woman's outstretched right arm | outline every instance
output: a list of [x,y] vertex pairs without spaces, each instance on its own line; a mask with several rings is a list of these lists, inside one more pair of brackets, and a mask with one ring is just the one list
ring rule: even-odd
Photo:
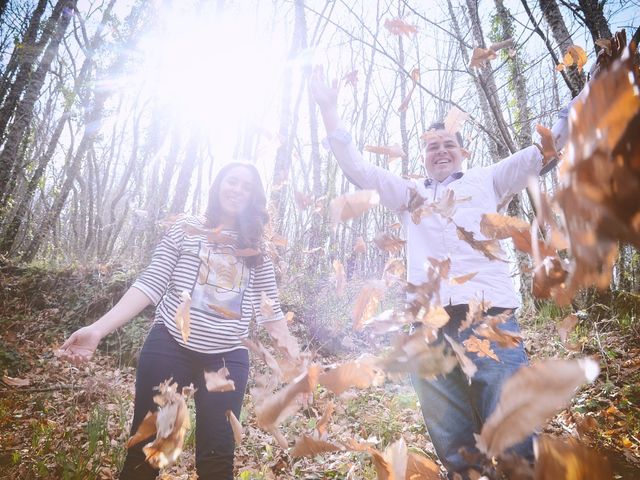
[[152,302],[149,297],[136,287],[130,287],[120,300],[104,315],[92,324],[81,328],[74,332],[63,344],[57,353],[58,356],[75,364],[89,360],[93,355],[101,339],[118,328],[130,321]]

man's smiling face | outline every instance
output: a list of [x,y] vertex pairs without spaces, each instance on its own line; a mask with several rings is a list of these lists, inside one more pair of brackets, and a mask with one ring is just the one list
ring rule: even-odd
[[468,155],[467,151],[461,148],[455,135],[444,130],[433,130],[425,133],[423,137],[424,155],[424,161],[425,167],[430,177],[440,182],[444,180],[453,173],[460,171],[463,159]]

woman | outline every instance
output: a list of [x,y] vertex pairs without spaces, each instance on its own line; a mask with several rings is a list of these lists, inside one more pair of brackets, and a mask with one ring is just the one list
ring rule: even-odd
[[[177,382],[179,388],[193,384],[197,390],[194,397],[196,408],[196,465],[199,479],[233,479],[234,439],[225,411],[232,410],[239,419],[249,368],[248,352],[240,341],[248,335],[248,325],[252,315],[270,331],[287,331],[284,317],[280,308],[272,263],[262,250],[263,228],[268,219],[265,193],[257,170],[252,164],[232,163],[222,168],[211,188],[205,218],[189,217],[177,223],[169,230],[155,250],[151,263],[114,307],[96,322],[77,331],[62,345],[60,355],[75,363],[87,360],[92,356],[101,339],[129,321],[151,303],[156,305],[155,321],[141,351],[137,371],[134,416],[131,429],[132,436],[147,413],[157,408],[153,400],[155,386],[170,378]],[[150,439],[129,448],[120,479],[155,478],[158,472],[147,463],[142,448]],[[225,365],[235,385],[235,391],[210,392],[206,389],[203,372],[220,370]],[[191,296],[190,333],[184,337],[176,322],[176,311],[187,295]],[[260,303],[264,293],[272,306],[273,315],[269,318],[262,318]]]

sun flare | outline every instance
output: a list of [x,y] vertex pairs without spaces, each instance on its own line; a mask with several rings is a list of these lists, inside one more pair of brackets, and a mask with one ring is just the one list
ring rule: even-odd
[[275,111],[273,101],[277,96],[277,91],[284,64],[286,49],[275,34],[252,24],[255,20],[255,12],[236,10],[221,14],[211,6],[197,8],[180,5],[161,13],[157,28],[144,37],[136,47],[141,61],[138,81],[143,85],[147,95],[154,100],[168,120],[190,129],[196,128],[214,142],[232,141],[241,125],[260,125],[271,120],[266,118]]

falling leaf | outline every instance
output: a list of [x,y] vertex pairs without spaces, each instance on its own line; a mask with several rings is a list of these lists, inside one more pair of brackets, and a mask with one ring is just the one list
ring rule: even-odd
[[267,322],[263,324],[264,327],[275,342],[280,351],[291,359],[296,359],[300,353],[299,347],[296,339],[290,332],[287,325],[287,321],[282,320]]
[[497,362],[501,362],[495,353],[491,348],[489,340],[483,340],[478,338],[474,336],[470,336],[469,338],[463,341],[463,343],[467,351],[471,353],[476,353],[480,357],[487,357],[491,358]]
[[290,453],[291,457],[296,458],[306,456],[313,456],[324,453],[339,451],[343,449],[341,446],[324,440],[316,439],[307,435],[303,435],[297,439]]
[[[527,222],[517,217],[507,216],[495,213],[482,214],[482,219],[480,225],[480,230],[483,235],[491,239],[501,239],[512,238],[514,243],[515,248],[523,252],[533,255],[531,227]],[[542,255],[547,256],[556,254],[556,249],[543,242],[538,241],[538,248]]]
[[467,311],[465,319],[461,324],[459,328],[460,332],[470,327],[474,324],[480,323],[484,320],[485,316],[485,311],[490,308],[489,302],[479,301],[472,298],[469,302]]
[[274,307],[276,302],[272,299],[267,296],[266,292],[262,291],[261,293],[260,310],[261,315],[264,320],[270,319],[275,317],[275,312]]
[[558,153],[555,145],[555,141],[551,130],[539,124],[536,127],[536,132],[540,135],[541,139],[539,148],[543,156],[543,160],[542,164],[544,168],[547,164],[551,161],[558,158]]
[[561,339],[562,343],[566,343],[569,335],[574,329],[578,323],[579,319],[575,314],[570,314],[555,326],[557,330]]
[[474,249],[479,251],[490,260],[506,261],[498,256],[503,254],[502,250],[499,244],[496,240],[475,240],[473,232],[469,231],[462,227],[456,226],[457,233],[459,239],[464,241],[470,245]]
[[343,76],[342,81],[346,84],[350,84],[354,87],[356,86],[358,79],[358,70],[353,70]]
[[324,252],[324,247],[320,246],[321,247],[317,247],[307,250],[303,250],[303,253],[306,254],[310,255]]
[[269,237],[269,240],[273,245],[283,247],[287,247],[288,243],[288,240],[284,237],[278,234],[274,233]]
[[230,374],[229,370],[225,367],[221,367],[218,371],[204,372],[204,376],[207,390],[211,392],[222,392],[231,391],[235,390],[235,384],[233,380],[227,378]]
[[397,253],[402,250],[406,242],[398,237],[390,233],[386,232],[380,232],[374,237],[374,242],[379,249],[392,253]]
[[337,395],[339,395],[351,387],[362,389],[368,388],[380,375],[380,370],[376,366],[376,360],[370,356],[362,359],[351,362],[347,362],[330,369],[320,374],[318,379],[318,383]]
[[396,258],[390,258],[385,265],[383,271],[383,278],[387,286],[389,286],[398,281],[401,281],[405,275],[406,269],[405,270],[404,260]]
[[128,448],[149,437],[153,429],[151,424],[155,418],[155,426],[156,436],[154,440],[143,447],[146,460],[151,466],[158,469],[167,467],[175,462],[182,451],[186,432],[190,427],[189,415],[186,401],[193,393],[194,389],[190,387],[184,388],[181,394],[177,393],[177,384],[170,379],[158,386],[159,395],[154,396],[154,401],[159,407],[156,413],[149,412],[136,433],[127,443]]
[[343,296],[345,291],[346,281],[346,275],[344,267],[342,263],[338,260],[334,260],[332,263],[335,274],[336,286],[336,292],[338,296]]
[[359,236],[356,240],[356,241],[353,248],[354,253],[365,253],[366,251],[366,244],[362,236]]
[[560,479],[591,480],[602,480],[614,478],[608,460],[593,449],[581,444],[574,438],[555,438],[548,435],[543,435],[534,439],[536,452],[535,479]]
[[445,117],[444,124],[444,130],[449,133],[454,134],[461,131],[462,127],[465,122],[469,118],[469,114],[461,110],[454,106],[453,105]]
[[487,317],[484,322],[474,329],[474,332],[480,336],[496,343],[500,348],[514,348],[520,345],[523,339],[521,334],[500,329],[498,325],[512,315],[510,312],[498,317]]
[[545,257],[541,264],[535,268],[533,277],[532,290],[534,297],[543,299],[551,297],[553,291],[563,287],[568,274],[564,264],[563,260],[556,256],[552,257]]
[[379,194],[374,190],[359,190],[359,191],[339,196],[332,200],[330,206],[332,223],[334,226],[341,222],[358,217],[380,203],[380,199]]
[[2,379],[3,383],[4,383],[9,386],[18,387],[26,386],[30,385],[30,381],[29,379],[25,379],[12,377],[5,375],[3,375]]
[[498,456],[507,449],[526,438],[560,410],[565,407],[574,395],[577,388],[584,383],[594,381],[599,372],[598,364],[593,360],[587,358],[567,360],[550,359],[528,366],[523,366],[503,384],[500,400],[494,411],[484,424],[480,434],[476,439],[476,446],[489,457]]
[[278,378],[282,377],[283,375],[280,365],[270,352],[259,342],[255,342],[248,339],[242,339],[241,341],[249,350],[263,360],[267,366],[271,369]]
[[389,156],[391,161],[392,158],[395,159],[403,157],[406,157],[406,154],[400,145],[398,143],[388,146],[369,146],[371,145],[364,146],[363,150],[366,151],[377,154]]
[[328,402],[323,413],[323,414],[317,423],[315,429],[315,433],[319,439],[326,439],[327,435],[327,429],[335,409],[333,402]]
[[449,279],[449,283],[452,285],[460,285],[465,283],[474,278],[478,273],[479,272],[472,272],[467,274],[455,277]]
[[414,68],[411,73],[412,85],[409,90],[406,94],[401,103],[398,109],[399,112],[404,112],[408,109],[412,95],[420,78],[420,72],[418,68]]
[[469,68],[481,68],[485,63],[497,58],[497,52],[502,49],[512,47],[514,44],[512,39],[506,39],[506,40],[492,44],[488,49],[477,47],[474,48],[470,62]]
[[450,316],[442,306],[435,306],[437,307],[432,307],[425,311],[423,315],[418,314],[416,317],[416,320],[435,329],[441,328],[449,322]]
[[445,351],[445,347],[442,343],[434,345],[430,344],[421,329],[409,336],[396,338],[394,342],[394,348],[381,362],[382,368],[388,373],[412,373],[422,378],[433,379],[440,375],[445,375],[454,369],[458,364],[456,357]]
[[408,454],[406,472],[406,480],[437,480],[441,479],[440,473],[440,469],[436,463],[424,456],[409,452]]
[[235,444],[237,448],[242,442],[244,432],[243,428],[240,422],[235,415],[232,410],[227,410],[226,413],[227,419],[229,420],[233,433]]
[[470,383],[472,378],[477,371],[477,367],[473,361],[469,359],[466,355],[465,350],[461,345],[445,333],[444,336],[451,346],[455,354],[461,369],[469,379]]
[[139,426],[135,434],[128,440],[126,444],[126,448],[130,448],[135,445],[143,441],[156,434],[157,429],[156,425],[157,417],[157,412],[148,412]]
[[180,295],[181,302],[177,307],[174,319],[177,327],[181,333],[183,341],[187,343],[190,333],[190,319],[191,297],[189,293],[185,290],[183,290]]
[[416,26],[408,24],[401,18],[397,18],[393,19],[385,19],[384,26],[393,34],[399,36],[403,34],[409,36],[416,33],[418,30]]
[[473,50],[472,56],[469,64],[469,68],[479,68],[483,66],[488,62],[497,58],[497,53],[490,49],[486,49],[479,47],[475,47]]
[[384,295],[384,290],[380,282],[369,282],[362,287],[354,304],[352,312],[353,326],[353,330],[360,330],[367,320],[373,316],[378,307],[380,301]]
[[565,64],[568,66],[575,64],[579,71],[583,71],[582,70],[587,61],[587,55],[584,49],[577,45],[573,45],[568,48],[567,54],[571,57],[571,63],[568,63],[565,54]]
[[315,366],[311,366],[308,371],[290,384],[270,396],[265,396],[262,401],[255,406],[256,419],[259,427],[267,431],[273,432],[276,427],[297,410],[300,406],[293,403],[299,394],[307,394],[313,392],[317,383],[319,371],[319,367]]

